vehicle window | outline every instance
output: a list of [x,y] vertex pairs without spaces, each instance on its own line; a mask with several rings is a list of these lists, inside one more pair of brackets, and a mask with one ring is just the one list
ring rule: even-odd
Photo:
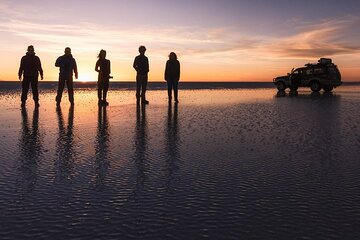
[[338,74],[338,70],[334,67],[329,67],[328,69],[329,75],[333,76],[337,76]]
[[306,69],[305,74],[307,75],[311,75],[312,73],[311,69]]
[[313,70],[314,74],[321,74],[325,73],[324,68],[314,68]]

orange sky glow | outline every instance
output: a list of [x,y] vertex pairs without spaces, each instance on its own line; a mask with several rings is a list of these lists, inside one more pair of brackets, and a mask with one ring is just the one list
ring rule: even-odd
[[[111,62],[111,68],[114,81],[134,81],[135,75],[132,64],[139,45],[144,45],[149,49],[146,53],[150,62],[149,81],[162,81],[166,59],[171,51],[177,52],[181,65],[181,81],[271,81],[275,76],[284,75],[294,67],[299,67],[309,62],[316,62],[319,57],[331,57],[339,67],[344,81],[360,81],[360,28],[360,19],[355,12],[359,4],[350,0],[349,7],[329,9],[336,14],[321,16],[310,20],[299,12],[291,12],[292,17],[284,16],[285,19],[278,18],[276,10],[269,7],[265,14],[259,15],[256,3],[244,1],[238,6],[239,1],[208,2],[207,6],[202,6],[201,16],[192,12],[192,8],[201,9],[200,0],[192,4],[186,0],[178,6],[179,10],[173,20],[167,15],[162,16],[159,11],[166,11],[170,6],[163,6],[164,0],[155,1],[152,6],[143,6],[150,3],[139,1],[118,1],[106,0],[101,7],[92,2],[85,6],[86,1],[79,1],[73,4],[64,3],[62,7],[53,7],[54,3],[45,3],[41,1],[33,1],[31,5],[26,1],[0,1],[0,43],[2,47],[0,71],[0,80],[16,80],[20,59],[25,53],[28,45],[34,45],[36,53],[41,59],[43,65],[45,81],[57,81],[58,70],[54,65],[56,58],[62,55],[65,47],[71,47],[79,68],[79,81],[97,81],[97,74],[94,70],[97,55],[101,48],[107,50],[107,57]],[[138,14],[140,6],[148,11],[141,10],[143,18],[132,19]],[[283,6],[290,9],[296,6]],[[182,22],[177,20],[183,18]]]

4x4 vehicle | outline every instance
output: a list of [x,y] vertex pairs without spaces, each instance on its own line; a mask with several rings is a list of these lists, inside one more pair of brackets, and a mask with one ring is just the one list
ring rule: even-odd
[[334,87],[340,86],[342,84],[341,80],[341,76],[340,72],[335,64],[328,58],[319,58],[318,63],[312,64],[305,64],[305,67],[298,68],[292,69],[291,73],[288,73],[287,76],[282,76],[274,78],[273,81],[279,91],[283,91],[287,88],[289,88],[296,91],[299,87],[310,87],[313,92],[320,92],[321,88],[325,91],[332,91]]

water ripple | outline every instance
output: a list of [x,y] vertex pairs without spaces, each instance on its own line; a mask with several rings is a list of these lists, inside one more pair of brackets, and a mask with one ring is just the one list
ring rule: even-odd
[[[55,109],[53,92],[44,93],[39,110],[30,106],[25,109],[16,108],[14,103],[19,102],[19,96],[12,93],[0,97],[0,144],[1,148],[0,191],[0,239],[234,239],[356,239],[360,234],[358,226],[360,219],[360,168],[358,157],[360,153],[359,99],[357,91],[348,90],[331,95],[314,96],[307,92],[301,92],[296,96],[277,97],[274,90],[234,90],[182,91],[180,105],[168,105],[162,91],[149,91],[150,106],[136,106],[132,95],[125,91],[116,91],[109,93],[110,106],[106,108],[96,106],[96,92],[84,90],[77,93],[77,104],[74,108],[65,103],[61,108]],[[228,98],[217,102],[222,95]]]

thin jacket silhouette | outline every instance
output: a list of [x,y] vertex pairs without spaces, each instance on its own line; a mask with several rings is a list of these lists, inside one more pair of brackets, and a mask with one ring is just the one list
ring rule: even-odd
[[150,103],[146,100],[145,93],[146,95],[146,89],[148,80],[149,64],[148,58],[145,55],[146,50],[145,46],[140,46],[138,50],[139,50],[140,55],[136,56],[134,60],[133,66],[137,73],[136,80],[136,94],[137,102],[139,102],[141,96],[141,101],[146,104]]
[[139,54],[141,55],[136,56],[134,60],[133,66],[135,70],[136,70],[138,75],[147,75],[149,71],[149,63],[148,58],[143,54]]
[[164,77],[167,82],[168,90],[168,97],[170,102],[172,99],[172,89],[174,92],[175,102],[178,103],[178,84],[180,77],[180,63],[177,59],[177,55],[173,52],[172,51],[169,55],[169,59],[166,63]]
[[69,100],[72,105],[74,104],[74,99],[73,78],[73,73],[75,73],[75,78],[78,79],[78,73],[77,66],[76,62],[71,53],[71,49],[67,46],[65,49],[65,54],[57,59],[55,63],[55,66],[60,68],[59,76],[58,89],[56,99],[57,105],[59,106],[62,98],[62,94],[66,83],[68,90]]
[[38,89],[38,77],[40,72],[41,78],[42,80],[43,78],[43,70],[41,64],[40,58],[39,57],[35,55],[34,46],[30,45],[27,50],[28,50],[25,56],[24,55],[21,59],[18,75],[20,81],[23,75],[22,88],[22,92],[21,96],[22,106],[26,106],[25,105],[27,98],[27,94],[31,83],[31,86],[33,94],[33,100],[35,101],[35,105],[38,107],[39,105],[38,100],[39,102]]
[[97,61],[95,67],[95,71],[99,72],[98,77],[98,95],[99,105],[102,104],[108,105],[108,102],[106,101],[108,89],[109,89],[109,82],[111,70],[111,65],[110,60],[106,59],[106,52],[105,50],[101,50],[98,56],[99,59]]
[[65,54],[57,58],[55,65],[55,66],[60,68],[60,70],[59,77],[65,80],[72,80],[73,76],[73,73],[75,73],[75,78],[77,78],[78,74],[77,65],[75,60],[72,55],[73,54]]
[[171,59],[166,62],[165,75],[164,77],[166,81],[179,81],[180,77],[180,63],[178,60],[174,59]]
[[24,78],[29,78],[27,77],[35,78],[37,79],[40,73],[41,78],[43,78],[43,70],[41,64],[40,58],[39,57],[34,54],[36,53],[31,54],[28,52],[27,51],[26,55],[21,58],[21,61],[18,73],[19,78],[20,80],[23,74]]

